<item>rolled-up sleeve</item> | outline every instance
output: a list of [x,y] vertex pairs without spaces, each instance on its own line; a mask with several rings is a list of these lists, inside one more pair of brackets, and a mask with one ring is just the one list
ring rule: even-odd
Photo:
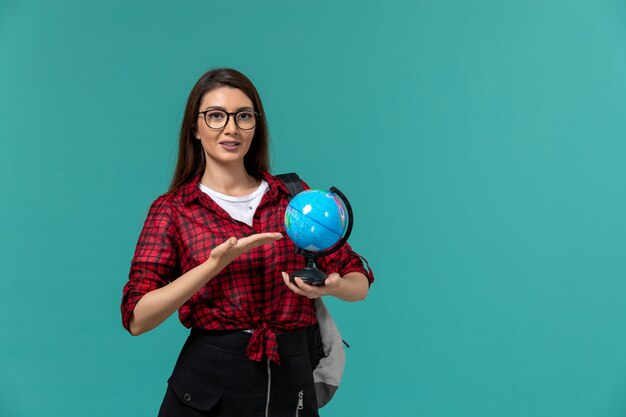
[[327,256],[316,259],[316,265],[327,274],[336,272],[343,276],[351,272],[359,272],[364,274],[367,278],[370,285],[374,282],[374,274],[365,258],[353,251],[350,245],[346,243],[337,251]]
[[168,207],[163,197],[154,202],[151,207],[138,240],[129,275],[129,279],[124,287],[121,305],[122,321],[123,326],[130,332],[130,321],[137,302],[147,293],[168,284],[171,280],[176,278],[176,272],[178,268],[176,241],[176,227],[172,220]]

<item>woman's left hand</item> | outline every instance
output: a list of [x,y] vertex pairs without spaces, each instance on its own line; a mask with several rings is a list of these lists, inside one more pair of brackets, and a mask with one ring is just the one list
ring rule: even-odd
[[332,273],[325,279],[325,285],[307,285],[302,279],[298,277],[295,278],[295,284],[291,282],[289,276],[286,272],[281,272],[285,283],[291,291],[299,295],[312,299],[318,298],[325,295],[335,295],[335,292],[341,284],[342,277],[337,273]]

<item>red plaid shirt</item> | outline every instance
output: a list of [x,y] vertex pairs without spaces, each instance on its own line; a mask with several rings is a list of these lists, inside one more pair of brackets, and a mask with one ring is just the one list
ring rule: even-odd
[[[289,199],[289,192],[283,182],[269,174],[263,173],[269,187],[255,213],[252,227],[234,219],[197,187],[200,177],[158,198],[152,205],[140,236],[132,262],[128,281],[124,288],[121,308],[123,325],[128,331],[131,317],[136,304],[143,295],[165,285],[208,259],[211,249],[232,236],[239,238],[262,232],[283,232],[285,238],[249,251],[236,259],[198,291],[179,309],[179,319],[186,328],[194,327],[210,330],[232,330],[255,329],[246,353],[250,359],[260,361],[265,355],[278,364],[276,333],[288,332],[316,323],[316,317],[312,301],[289,290],[282,280],[281,271],[292,272],[305,266],[304,256],[295,254],[295,246],[287,236],[284,227],[284,215]],[[370,283],[374,280],[371,270],[365,268],[361,257],[347,244],[333,254],[315,260],[318,268],[327,273],[336,272],[343,276],[350,272],[360,272],[366,275]]]

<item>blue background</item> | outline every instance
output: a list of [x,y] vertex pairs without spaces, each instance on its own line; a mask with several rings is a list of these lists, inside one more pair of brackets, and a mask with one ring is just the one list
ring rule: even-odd
[[626,194],[623,187],[626,174],[626,3],[617,0],[443,1],[243,1],[72,1],[0,0],[0,260],[3,267],[0,290],[0,416],[153,416],[156,412],[185,331],[175,317],[148,334],[132,339],[120,326],[119,304],[136,240],[151,201],[167,189],[175,161],[177,133],[188,92],[205,69],[228,65],[248,74],[261,92],[271,128],[274,173],[296,171],[315,188],[339,187],[349,198],[357,215],[351,245],[369,259],[377,278],[365,303],[329,302],[349,344],[347,371],[336,400],[322,410],[322,416],[569,416],[622,416],[626,414]]

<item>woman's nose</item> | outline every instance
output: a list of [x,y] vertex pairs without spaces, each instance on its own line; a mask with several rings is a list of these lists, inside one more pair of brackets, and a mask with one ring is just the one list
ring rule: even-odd
[[235,132],[238,130],[238,126],[236,125],[235,118],[236,117],[233,116],[229,117],[225,126],[224,127],[224,132],[234,133]]

